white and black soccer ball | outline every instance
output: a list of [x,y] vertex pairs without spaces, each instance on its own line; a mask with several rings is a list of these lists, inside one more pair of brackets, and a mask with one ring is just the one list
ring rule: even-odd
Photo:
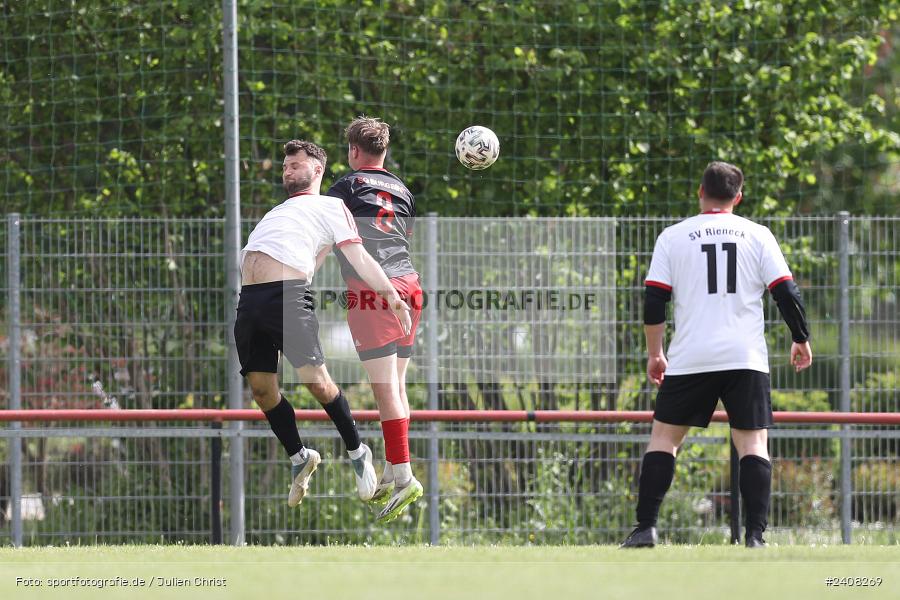
[[492,130],[482,126],[471,126],[461,132],[456,141],[455,150],[458,160],[466,167],[473,170],[482,170],[491,166],[498,159],[500,147],[498,138]]

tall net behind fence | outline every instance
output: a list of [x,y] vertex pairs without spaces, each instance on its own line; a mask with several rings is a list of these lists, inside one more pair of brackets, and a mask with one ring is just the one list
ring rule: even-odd
[[[711,4],[694,0],[599,2],[532,0],[511,3],[282,1],[240,3],[238,11],[241,176],[245,210],[253,217],[281,197],[278,174],[282,143],[299,136],[326,147],[333,163],[326,184],[348,170],[342,128],[358,113],[380,116],[395,125],[393,151],[387,165],[406,177],[423,210],[466,216],[684,214],[690,211],[698,176],[708,161],[722,158],[741,164],[747,175],[746,209],[758,214],[849,210],[872,213],[896,211],[897,146],[897,10],[891,3],[873,1]],[[0,3],[0,165],[0,194],[7,210],[46,214],[57,211],[103,214],[216,216],[223,214],[223,120],[222,13],[219,2],[38,1]],[[452,155],[456,134],[471,124],[489,125],[501,138],[500,160],[486,172],[467,172]]]
[[221,12],[217,5],[204,2],[76,2],[47,0],[38,2],[3,2],[0,6],[0,122],[4,123],[0,135],[0,190],[4,210],[34,214],[135,215],[192,214],[206,216],[222,215],[222,91]]
[[[876,35],[890,23],[889,12],[872,2],[841,3],[839,10],[822,11],[819,6],[764,7],[747,3],[715,8],[701,2],[576,3],[553,0],[512,3],[437,3],[424,8],[401,4],[274,3],[248,8],[242,40],[242,70],[247,80],[241,99],[251,176],[245,186],[254,203],[268,201],[273,194],[266,158],[277,153],[281,141],[298,134],[323,141],[339,174],[347,169],[342,128],[356,114],[378,115],[397,126],[391,166],[408,177],[412,189],[430,210],[463,215],[680,214],[690,210],[698,176],[710,160],[725,159],[742,164],[748,177],[748,206],[760,215],[772,209],[776,200],[789,209],[828,210],[868,195],[867,208],[894,210],[881,175],[897,162],[888,120],[881,118],[879,106],[891,105],[893,73],[868,66],[877,50],[888,56],[893,50]],[[492,127],[501,139],[501,160],[485,172],[469,173],[452,156],[456,134],[473,123]],[[847,79],[825,79],[826,51],[840,47],[872,54],[836,59]],[[781,153],[773,139],[789,139],[789,156]],[[841,121],[858,133],[845,135]],[[859,134],[870,130],[867,143]]]

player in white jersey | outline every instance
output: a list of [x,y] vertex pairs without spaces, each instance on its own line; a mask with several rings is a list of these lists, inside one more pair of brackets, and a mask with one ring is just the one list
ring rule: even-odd
[[289,198],[268,212],[254,229],[241,253],[242,286],[234,332],[242,373],[247,379],[255,402],[263,410],[272,429],[289,456],[292,466],[292,483],[288,498],[290,507],[299,504],[307,492],[310,478],[321,460],[317,451],[304,447],[297,430],[294,409],[280,392],[277,376],[279,353],[283,353],[296,369],[300,380],[323,406],[342,437],[355,470],[359,497],[365,501],[371,500],[376,490],[377,479],[372,462],[372,451],[361,442],[345,396],[332,380],[326,368],[318,337],[318,326],[309,285],[315,272],[317,259],[335,244],[369,286],[384,298],[405,332],[411,328],[409,310],[379,266],[363,247],[352,217],[339,199],[318,195],[327,159],[324,150],[309,142],[294,140],[285,145],[283,184]]
[[[650,441],[642,461],[637,508],[638,525],[621,546],[626,547],[653,547],[657,541],[656,524],[661,503],[674,477],[675,456],[690,426],[707,427],[720,398],[728,414],[733,440],[740,459],[740,488],[746,510],[745,542],[748,547],[765,546],[762,534],[766,527],[771,484],[771,468],[767,447],[767,430],[772,424],[768,359],[764,331],[763,295],[768,288],[792,334],[791,361],[798,372],[810,366],[812,359],[804,307],[778,243],[768,228],[732,214],[742,198],[743,173],[736,166],[717,161],[707,166],[699,192],[701,213],[665,229],[657,239],[646,281],[644,319],[648,350],[647,375],[659,388]],[[667,301],[674,301],[675,332],[666,356],[663,349]]]

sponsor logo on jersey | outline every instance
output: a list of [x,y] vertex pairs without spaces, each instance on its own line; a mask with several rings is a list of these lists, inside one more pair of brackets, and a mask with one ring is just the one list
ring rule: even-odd
[[405,188],[401,185],[370,177],[362,176],[356,176],[356,183],[361,184],[366,184],[401,193],[405,193]]

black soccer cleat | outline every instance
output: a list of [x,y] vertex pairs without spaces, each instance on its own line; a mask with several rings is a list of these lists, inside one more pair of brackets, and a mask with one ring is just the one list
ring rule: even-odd
[[767,547],[768,544],[765,541],[760,535],[748,535],[745,540],[745,546],[748,548],[762,548]]
[[656,527],[652,526],[644,528],[636,527],[619,547],[622,548],[652,548],[658,543],[658,536]]

